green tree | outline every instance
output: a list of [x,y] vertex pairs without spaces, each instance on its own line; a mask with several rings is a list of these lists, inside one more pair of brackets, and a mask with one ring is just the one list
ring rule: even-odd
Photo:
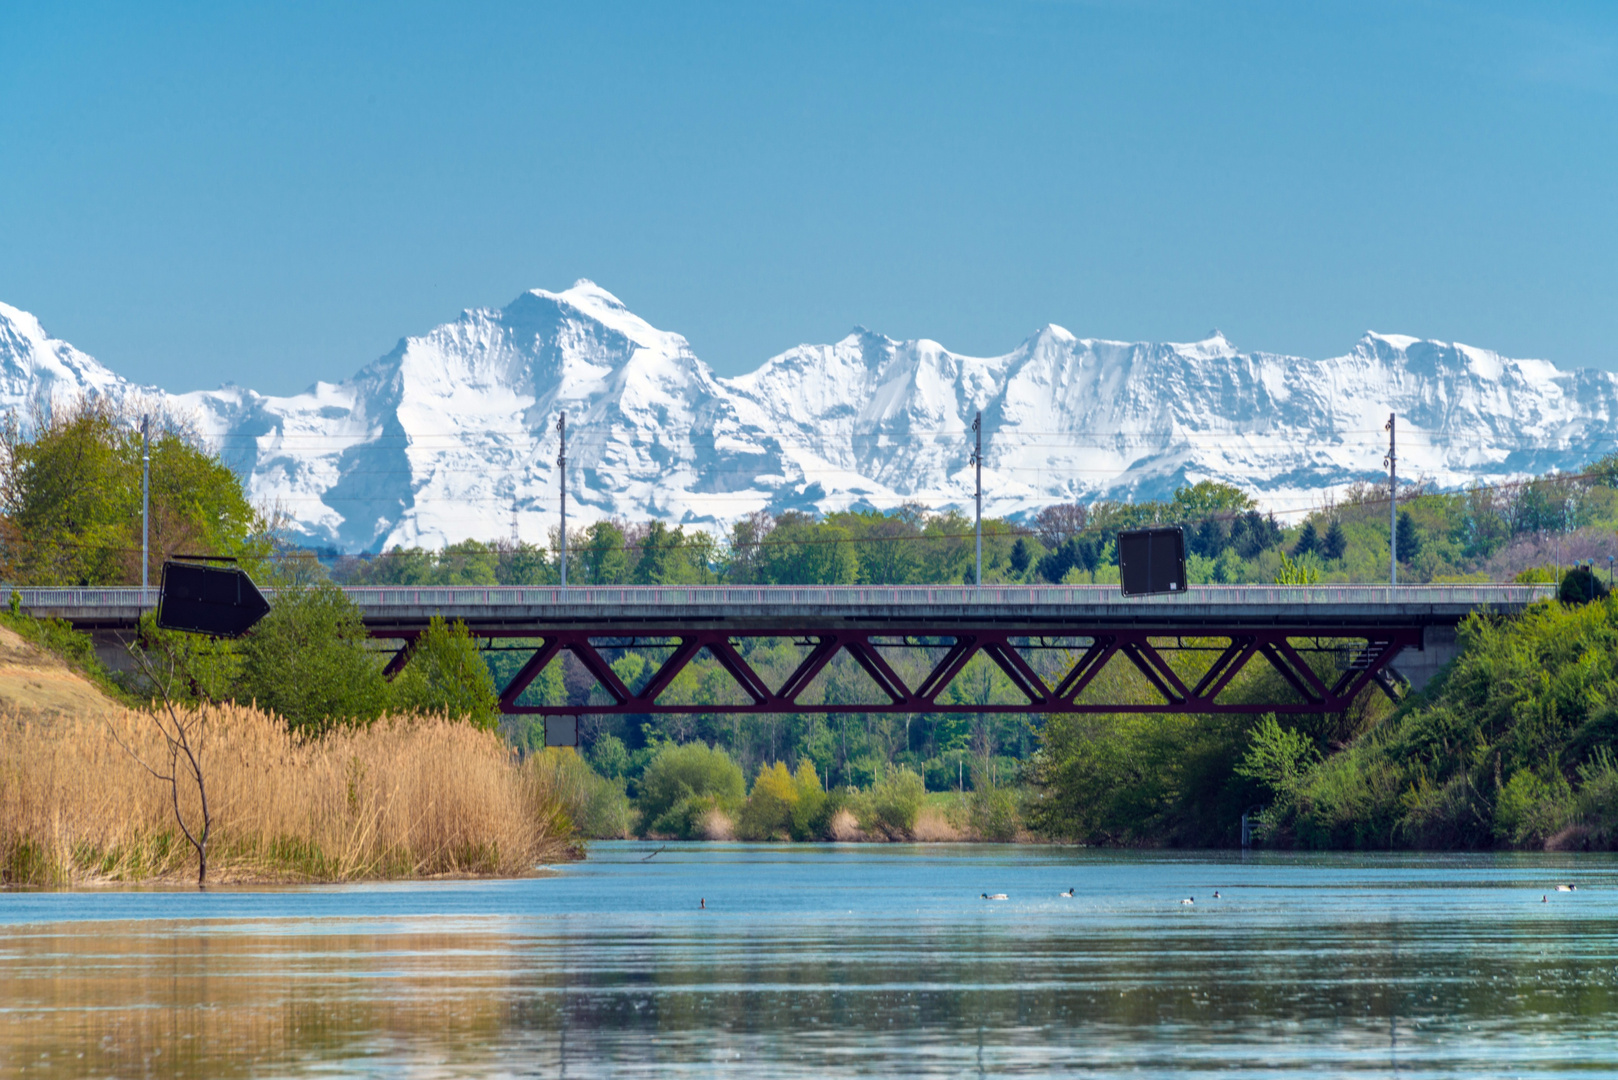
[[627,580],[629,571],[624,531],[617,523],[603,520],[592,523],[586,530],[579,557],[582,564],[586,584],[597,585],[621,584]]
[[683,744],[666,743],[660,746],[642,774],[639,786],[639,802],[644,829],[689,838],[699,835],[707,815],[714,810],[732,814],[741,805],[745,789],[742,771],[724,750],[699,742]]
[[[33,437],[24,438],[24,426],[14,412],[0,426],[0,507],[5,517],[4,540],[5,571],[14,580],[44,585],[125,585],[140,582],[142,441],[136,407],[122,407],[104,399],[88,399],[36,412],[30,419]],[[150,498],[152,581],[163,559],[175,553],[225,555],[240,558],[250,570],[259,570],[272,548],[269,524],[250,506],[238,477],[215,456],[191,427],[164,413],[156,414],[151,432],[151,481]]]
[[453,718],[464,718],[480,729],[491,730],[498,726],[501,716],[493,678],[465,624],[458,621],[452,625],[436,615],[414,644],[408,662],[392,684],[393,705],[402,710],[424,713],[442,713]]
[[358,609],[335,585],[323,583],[310,587],[283,589],[276,594],[271,611],[241,643],[243,667],[238,700],[250,700],[283,717],[294,730],[318,735],[341,723],[369,722],[385,712],[390,696],[379,656],[368,647],[369,637]]
[[1346,536],[1340,521],[1333,519],[1320,543],[1320,552],[1323,557],[1329,560],[1337,560],[1343,558],[1347,549],[1347,543]]
[[816,522],[807,515],[789,511],[782,515],[774,529],[760,546],[756,558],[759,580],[776,584],[852,584],[858,579],[859,559],[849,532],[843,527]]

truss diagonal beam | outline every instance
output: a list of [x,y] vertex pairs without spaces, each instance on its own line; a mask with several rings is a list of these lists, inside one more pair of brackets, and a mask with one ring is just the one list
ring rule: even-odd
[[[1422,645],[1420,626],[1344,627],[1342,633],[1326,634],[1318,628],[1232,628],[1198,625],[1191,640],[1165,627],[1109,628],[1042,626],[1019,628],[910,625],[868,628],[770,626],[748,631],[744,636],[810,639],[814,646],[776,690],[748,662],[737,642],[738,630],[719,627],[637,627],[635,636],[678,640],[678,644],[639,693],[628,689],[593,643],[593,639],[626,637],[623,628],[587,626],[536,630],[537,648],[500,694],[501,709],[509,713],[578,714],[827,713],[856,712],[961,713],[1125,712],[1292,713],[1340,711],[1385,676],[1389,665],[1403,649]],[[612,700],[600,704],[576,700],[565,705],[518,705],[518,699],[562,650],[570,650]],[[739,704],[683,704],[657,700],[705,648],[741,688],[746,700]],[[979,651],[998,667],[1026,701],[988,705],[938,700],[944,691]],[[863,670],[887,700],[863,704],[803,700],[815,680],[841,652]],[[896,639],[953,641],[912,690],[875,643]],[[1268,699],[1220,703],[1220,694],[1261,654],[1289,687]],[[1023,650],[1054,638],[1089,639],[1070,668],[1052,688]],[[1162,698],[1157,704],[1115,699],[1096,681],[1121,653]],[[1304,654],[1343,646],[1319,643],[1320,637],[1359,642],[1348,669],[1327,686]],[[1168,655],[1178,650],[1210,650],[1219,655],[1190,687]]]

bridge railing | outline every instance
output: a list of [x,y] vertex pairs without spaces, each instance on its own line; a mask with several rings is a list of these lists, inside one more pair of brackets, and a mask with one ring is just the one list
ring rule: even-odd
[[[1193,585],[1187,592],[1143,597],[1122,597],[1116,585],[988,586],[573,586],[565,589],[553,586],[373,586],[344,588],[345,593],[363,609],[510,606],[625,607],[876,607],[880,606],[955,607],[1161,607],[1192,605],[1361,605],[1370,604],[1514,607],[1555,596],[1553,585],[1476,584],[1402,585]],[[24,609],[145,609],[157,606],[158,590],[133,588],[18,588]],[[264,590],[273,604],[275,590]]]

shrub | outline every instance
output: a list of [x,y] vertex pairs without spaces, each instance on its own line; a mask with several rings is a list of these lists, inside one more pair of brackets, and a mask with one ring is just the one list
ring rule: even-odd
[[743,773],[723,749],[697,742],[680,745],[666,743],[660,746],[644,771],[639,784],[639,798],[643,830],[688,839],[702,835],[705,821],[714,810],[730,815],[741,805],[745,791]]
[[781,761],[761,771],[740,813],[737,832],[742,839],[761,840],[784,838],[804,840],[824,834],[828,800],[811,763],[804,759],[794,775]]
[[974,833],[985,841],[1008,842],[1015,838],[1020,823],[1015,790],[1005,787],[986,787],[973,792],[969,805],[969,823]]
[[921,777],[910,769],[888,769],[871,788],[850,799],[849,808],[855,815],[862,829],[868,832],[879,832],[891,838],[905,838],[911,834],[925,796],[925,789]]
[[634,832],[634,815],[622,781],[601,776],[572,748],[551,747],[532,754],[528,762],[542,790],[549,792],[561,805],[579,835],[593,839],[626,838]]

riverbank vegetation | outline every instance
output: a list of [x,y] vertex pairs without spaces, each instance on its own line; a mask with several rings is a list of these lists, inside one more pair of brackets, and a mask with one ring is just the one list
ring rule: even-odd
[[[580,753],[544,749],[543,725],[499,714],[496,692],[524,663],[523,642],[482,639],[441,620],[413,642],[372,640],[337,584],[547,585],[560,579],[559,545],[465,542],[434,551],[407,549],[354,557],[287,546],[278,514],[251,507],[235,476],[184,421],[158,415],[153,429],[153,572],[176,551],[231,556],[277,593],[273,612],[241,641],[219,642],[160,631],[148,621],[127,643],[133,663],[117,675],[101,670],[88,640],[66,627],[9,615],[20,633],[63,656],[128,706],[164,702],[191,715],[270,716],[300,753],[418,724],[450,723],[506,751],[554,805],[533,809],[542,821],[568,820],[580,835],[784,839],[1007,839],[1034,835],[1092,843],[1207,845],[1234,844],[1243,812],[1262,808],[1266,842],[1310,846],[1607,843],[1598,812],[1613,734],[1587,715],[1578,753],[1535,742],[1541,760],[1506,751],[1528,712],[1551,710],[1557,731],[1604,692],[1591,663],[1517,640],[1553,613],[1509,624],[1469,625],[1461,671],[1492,657],[1468,698],[1439,699],[1454,677],[1397,708],[1373,690],[1344,715],[1263,720],[1147,714],[1036,717],[966,711],[908,716],[860,711],[887,699],[847,655],[826,666],[798,701],[848,706],[850,712],[636,717],[590,715],[606,693],[572,653],[564,651],[532,682],[520,704],[575,707],[582,715]],[[1025,519],[984,521],[985,583],[1116,583],[1116,533],[1154,523],[1185,527],[1193,583],[1385,581],[1391,534],[1385,489],[1368,483],[1283,522],[1234,487],[1201,481],[1160,500],[1053,505]],[[721,533],[609,519],[570,532],[568,576],[575,584],[959,584],[973,579],[973,523],[960,513],[907,506],[891,511],[754,514]],[[139,581],[139,443],[133,410],[87,401],[6,425],[0,451],[0,574],[20,584],[120,585]],[[1454,493],[1407,484],[1396,517],[1402,581],[1560,580],[1569,564],[1618,556],[1618,454],[1579,473]],[[745,701],[745,692],[714,657],[702,653],[669,684],[663,699],[697,706]],[[980,655],[954,677],[939,699],[965,709],[1024,700],[997,666]],[[604,641],[599,650],[625,685],[644,687],[675,648],[671,641]],[[766,681],[778,684],[803,660],[804,642],[737,638],[735,648]],[[885,659],[913,686],[937,661],[947,642],[906,639],[879,645]],[[1481,718],[1523,669],[1560,680],[1583,687],[1560,695],[1520,688],[1507,711]],[[1094,686],[1115,700],[1157,701],[1135,671],[1114,664]],[[1287,693],[1260,664],[1228,687],[1225,698]],[[1073,658],[1071,641],[1030,652],[1030,662],[1054,684]],[[364,866],[437,866],[431,859],[367,858]],[[1325,642],[1321,672],[1350,660]],[[1596,632],[1583,622],[1559,630],[1565,639]],[[1590,620],[1593,606],[1553,616]]]
[[[573,832],[550,776],[516,761],[496,734],[440,718],[388,717],[307,739],[268,713],[233,705],[197,706],[196,741],[203,758],[212,818],[209,881],[342,881],[381,878],[529,873],[537,864],[570,857]],[[196,858],[176,824],[176,809],[189,823],[202,819],[197,789],[181,784],[174,807],[169,786],[148,770],[170,768],[167,748],[145,711],[110,708],[105,714],[46,722],[14,716],[0,718],[0,877],[7,885],[196,880]]]

